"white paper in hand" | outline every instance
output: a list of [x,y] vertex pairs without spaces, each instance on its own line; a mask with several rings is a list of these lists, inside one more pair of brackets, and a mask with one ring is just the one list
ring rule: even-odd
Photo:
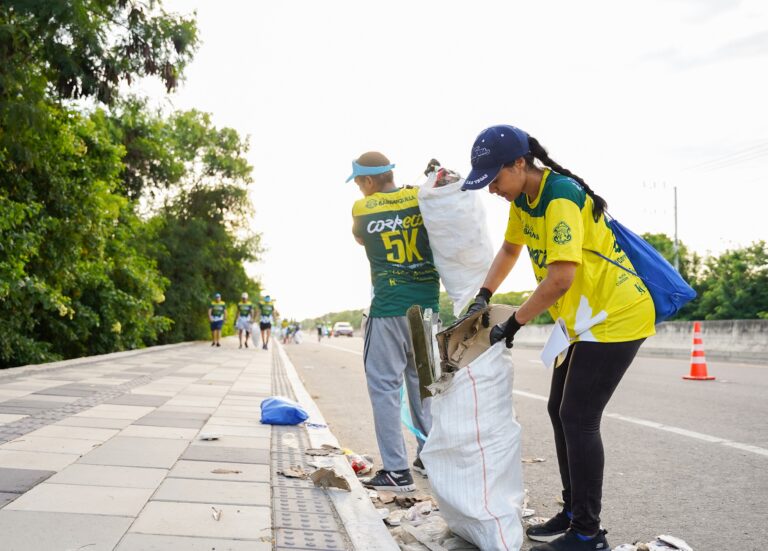
[[551,333],[540,354],[540,358],[545,367],[549,368],[559,364],[554,364],[558,357],[566,353],[570,344],[570,340],[565,322],[562,318],[558,318],[555,322]]

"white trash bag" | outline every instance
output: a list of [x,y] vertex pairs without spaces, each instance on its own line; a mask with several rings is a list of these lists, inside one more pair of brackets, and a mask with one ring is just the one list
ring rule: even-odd
[[487,226],[485,210],[479,193],[470,191],[460,191],[465,180],[455,173],[436,167],[427,175],[427,181],[419,188],[418,199],[421,213],[428,233],[435,264],[447,293],[454,303],[454,314],[458,315],[477,293],[482,284],[494,257],[494,253]]
[[[514,416],[512,396],[513,370],[511,351],[501,343],[489,348],[488,339],[489,329],[478,329],[479,314],[461,323],[448,355],[455,359],[459,369],[447,377],[448,381],[431,386],[443,389],[432,398],[432,428],[420,456],[425,466],[442,515],[453,532],[485,551],[518,551],[523,542],[522,512],[524,493],[521,458],[521,429]],[[491,324],[511,314],[505,308],[495,306],[491,308]],[[472,324],[475,319],[474,345],[466,336],[465,328]],[[469,362],[466,366],[459,356]]]

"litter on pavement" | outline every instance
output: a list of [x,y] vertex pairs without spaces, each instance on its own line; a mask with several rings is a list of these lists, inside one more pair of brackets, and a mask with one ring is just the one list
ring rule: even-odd
[[334,470],[330,468],[323,467],[318,469],[309,475],[315,486],[323,488],[337,488],[351,493],[351,488],[348,481]]
[[694,551],[684,540],[677,537],[668,535],[658,535],[654,541],[647,543],[623,544],[613,548],[613,551]]

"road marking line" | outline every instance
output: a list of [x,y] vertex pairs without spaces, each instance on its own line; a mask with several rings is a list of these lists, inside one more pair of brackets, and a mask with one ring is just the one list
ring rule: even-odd
[[[603,416],[635,424],[700,440],[709,443],[718,444],[768,457],[768,449],[757,446],[732,441],[718,437],[656,422],[614,413],[605,413]],[[513,394],[541,401],[548,401],[548,397],[523,391],[513,390]]]
[[329,344],[322,344],[321,342],[320,346],[328,347],[331,348],[347,352],[361,356],[365,355],[364,354],[360,352]]

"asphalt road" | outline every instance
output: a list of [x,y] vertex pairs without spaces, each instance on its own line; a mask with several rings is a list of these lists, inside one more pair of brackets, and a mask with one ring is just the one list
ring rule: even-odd
[[[690,366],[686,360],[638,356],[608,406],[602,427],[606,458],[602,524],[608,529],[611,545],[651,540],[657,534],[671,534],[682,538],[697,551],[736,549],[747,551],[766,549],[768,534],[768,365],[709,362],[709,372],[718,379],[711,382],[682,380]],[[370,404],[366,390],[362,359],[362,338],[325,338],[319,345],[314,336],[300,345],[286,345],[287,352],[341,444],[358,452],[377,455]],[[523,428],[523,457],[542,457],[546,462],[524,465],[525,484],[537,516],[552,516],[559,508],[557,501],[560,491],[552,432],[546,410],[550,374],[537,359],[537,350],[514,349],[515,371],[514,400],[518,419]],[[412,458],[415,451],[414,438],[407,437]],[[417,476],[419,484],[428,490],[428,482]]]

